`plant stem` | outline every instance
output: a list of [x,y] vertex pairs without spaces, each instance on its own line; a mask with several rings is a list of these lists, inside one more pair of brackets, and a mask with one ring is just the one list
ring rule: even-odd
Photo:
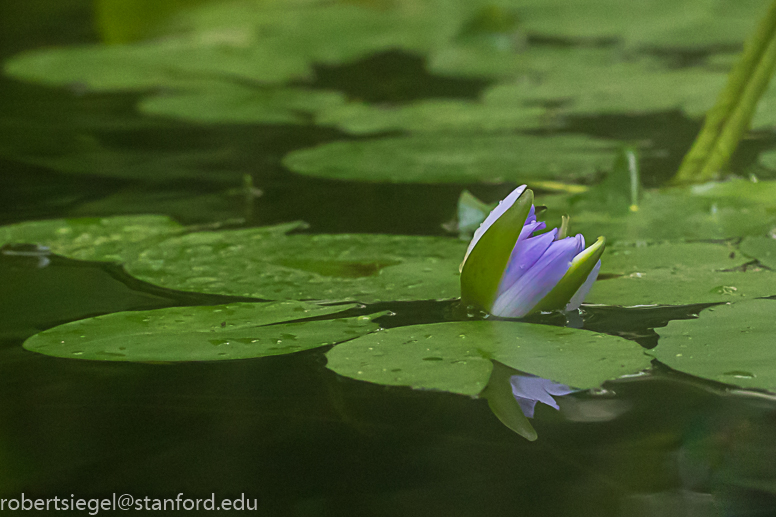
[[776,0],[774,0],[752,37],[746,42],[740,59],[731,72],[726,85],[713,108],[708,112],[702,129],[673,179],[673,183],[698,183],[710,180],[718,176],[728,163],[739,142],[749,127],[758,101],[768,85],[776,64]]

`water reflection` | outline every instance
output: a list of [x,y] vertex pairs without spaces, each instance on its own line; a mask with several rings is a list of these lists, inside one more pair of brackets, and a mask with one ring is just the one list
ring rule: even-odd
[[510,382],[512,389],[512,393],[523,413],[528,418],[533,418],[536,404],[540,402],[557,410],[561,409],[553,397],[554,396],[563,396],[578,391],[566,385],[554,382],[550,380],[526,374],[518,374],[510,376]]
[[9,257],[19,257],[18,265],[27,266],[34,265],[35,268],[42,268],[47,267],[50,263],[49,257],[51,253],[48,247],[35,244],[8,244],[0,247],[0,254]]

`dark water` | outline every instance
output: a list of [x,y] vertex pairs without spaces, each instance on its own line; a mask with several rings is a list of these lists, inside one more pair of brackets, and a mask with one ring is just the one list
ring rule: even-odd
[[[57,359],[22,350],[25,337],[61,323],[108,312],[222,302],[226,298],[183,294],[156,288],[131,279],[117,266],[62,259],[0,255],[0,497],[110,497],[112,493],[165,498],[241,497],[258,500],[258,514],[285,516],[394,516],[567,515],[571,516],[776,515],[776,399],[693,379],[656,364],[651,374],[607,384],[603,389],[562,397],[560,413],[540,404],[533,422],[540,439],[530,443],[500,424],[485,400],[366,384],[340,377],[325,368],[324,350],[254,360],[166,365],[103,363]],[[221,166],[250,176],[263,195],[255,200],[227,193],[240,185],[222,178],[161,183],[63,174],[12,158],[0,160],[0,223],[72,215],[147,212],[169,213],[188,223],[243,217],[249,226],[304,219],[312,232],[376,232],[441,236],[441,224],[452,216],[462,187],[490,201],[502,197],[513,185],[393,185],[344,183],[300,177],[283,170],[279,160],[290,150],[343,137],[335,129],[282,126],[201,126],[143,118],[133,111],[135,97],[49,89],[0,78],[0,136],[60,149],[74,132],[89,131],[114,148],[140,153],[158,151],[173,153],[228,147],[231,151]],[[428,77],[417,58],[390,53],[337,69],[318,68],[318,85],[370,99],[408,99],[415,95],[473,97],[483,85]],[[23,4],[3,1],[0,16],[4,29],[0,56],[43,45],[96,41],[87,4],[73,0],[57,3],[38,0]],[[644,158],[645,183],[657,186],[674,170],[700,125],[675,112],[643,117],[606,117],[571,120],[569,130],[630,140],[652,140],[667,152]],[[692,317],[699,307],[634,309],[587,308],[584,328],[622,335],[650,348],[656,344],[654,329],[672,319]],[[390,309],[396,314],[379,320],[385,327],[445,320],[450,304],[418,302],[373,306],[363,310]],[[736,156],[742,166],[752,162],[762,141],[749,141]],[[127,202],[98,204],[119,192]],[[356,84],[353,78],[371,74],[375,81]],[[544,323],[564,324],[551,316]],[[32,27],[19,21],[36,19]]]

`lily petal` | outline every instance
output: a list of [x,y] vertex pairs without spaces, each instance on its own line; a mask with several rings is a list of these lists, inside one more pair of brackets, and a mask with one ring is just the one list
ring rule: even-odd
[[578,309],[591,289],[598,276],[601,266],[601,262],[599,259],[595,266],[584,282],[571,299],[565,308],[564,311],[574,311]]
[[[521,239],[523,235],[519,238],[503,276],[499,288],[499,292],[504,292],[514,285],[517,280],[536,263],[538,259],[542,256],[556,239],[557,229],[554,229],[546,233],[533,237]],[[523,231],[533,228],[532,225],[526,224]],[[543,223],[533,223],[533,225],[542,224]]]
[[548,249],[532,267],[527,271],[507,290],[498,294],[490,312],[495,316],[517,318],[524,316],[533,311],[539,301],[547,295],[565,275],[569,268],[578,248],[578,238],[567,238],[562,240],[552,242]]

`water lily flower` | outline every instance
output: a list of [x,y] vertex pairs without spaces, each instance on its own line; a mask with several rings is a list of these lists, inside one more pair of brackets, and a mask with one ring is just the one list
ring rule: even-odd
[[509,194],[488,216],[475,233],[461,265],[461,297],[463,302],[501,317],[519,318],[535,312],[561,310],[572,311],[578,308],[591,288],[600,270],[600,259],[605,247],[605,239],[601,237],[587,249],[583,236],[566,237],[567,218],[560,228],[537,234],[546,228],[546,224],[536,220],[533,192],[522,185]]

